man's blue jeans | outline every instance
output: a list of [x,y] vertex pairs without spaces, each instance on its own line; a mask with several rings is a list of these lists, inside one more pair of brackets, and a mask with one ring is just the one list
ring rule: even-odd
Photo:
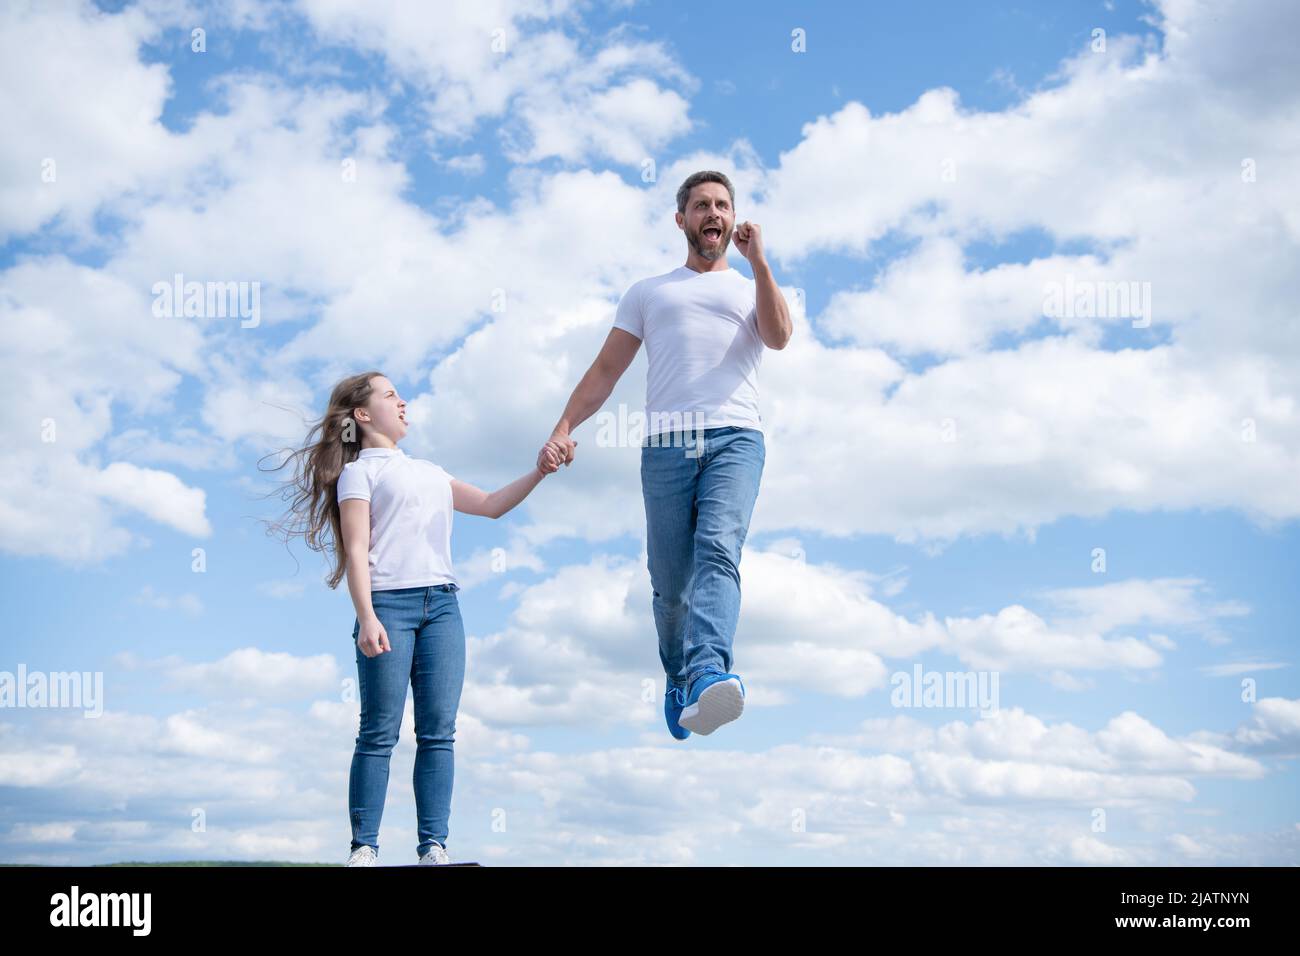
[[641,473],[647,523],[647,553],[661,661],[669,683],[683,689],[700,674],[711,669],[731,673],[733,641],[740,608],[740,560],[765,461],[764,433],[754,428],[727,426],[647,436],[641,449]]
[[[413,690],[417,747],[413,777],[420,855],[435,841],[446,846],[453,782],[453,747],[456,717],[465,673],[465,636],[454,583],[434,586],[372,591],[372,605],[393,649],[369,658],[356,648],[361,705],[360,726],[350,770],[349,803],[353,850],[364,844],[376,848],[388,783],[391,752],[397,741],[409,683]],[[359,635],[359,620],[353,630],[354,645]]]

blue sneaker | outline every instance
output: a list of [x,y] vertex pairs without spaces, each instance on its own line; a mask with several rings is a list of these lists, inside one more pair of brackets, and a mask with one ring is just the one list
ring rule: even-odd
[[743,712],[745,695],[743,685],[739,677],[734,674],[711,671],[699,675],[691,685],[686,704],[679,717],[680,726],[692,732],[707,736],[724,724],[736,720]]
[[680,726],[679,719],[686,702],[684,689],[668,684],[665,695],[664,708],[666,722],[670,733],[675,739],[684,740],[690,736],[692,732]]

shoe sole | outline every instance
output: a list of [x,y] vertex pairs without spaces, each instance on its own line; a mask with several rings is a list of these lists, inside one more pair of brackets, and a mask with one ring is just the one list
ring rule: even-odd
[[738,680],[730,679],[712,684],[703,691],[696,703],[684,708],[678,722],[680,726],[694,733],[709,735],[721,726],[740,717],[744,708],[744,695]]

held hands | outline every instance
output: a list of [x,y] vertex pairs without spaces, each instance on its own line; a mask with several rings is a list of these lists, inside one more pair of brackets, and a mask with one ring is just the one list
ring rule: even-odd
[[555,432],[538,453],[537,469],[544,475],[553,474],[561,464],[570,465],[574,459],[577,442],[569,438],[567,434]]
[[735,227],[733,234],[733,241],[736,248],[751,264],[755,265],[765,260],[765,253],[759,224],[745,221]]
[[557,471],[561,460],[560,453],[552,443],[548,442],[539,452],[537,464],[538,470],[544,475],[548,475]]

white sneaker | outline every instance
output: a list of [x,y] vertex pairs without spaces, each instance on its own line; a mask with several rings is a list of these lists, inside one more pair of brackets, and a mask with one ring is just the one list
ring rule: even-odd
[[363,845],[352,851],[344,866],[377,866],[377,854],[374,848],[368,845]]
[[697,695],[695,702],[687,704],[682,710],[678,720],[680,726],[693,733],[709,735],[723,725],[740,717],[744,709],[745,695],[742,683],[736,675],[728,674],[708,685]]
[[435,842],[431,846],[419,860],[419,865],[433,865],[448,864],[451,862],[444,847]]

